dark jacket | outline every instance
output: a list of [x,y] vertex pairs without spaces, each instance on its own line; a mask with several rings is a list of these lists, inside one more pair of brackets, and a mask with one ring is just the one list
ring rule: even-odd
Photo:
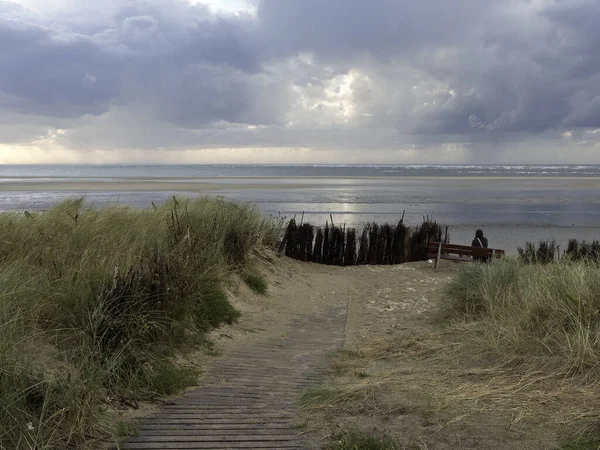
[[483,235],[483,231],[479,229],[476,232],[475,238],[472,242],[472,246],[475,247],[479,247],[488,248],[488,241]]

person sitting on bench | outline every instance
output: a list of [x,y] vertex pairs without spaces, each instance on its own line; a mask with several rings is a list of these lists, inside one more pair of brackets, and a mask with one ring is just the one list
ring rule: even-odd
[[[483,232],[481,229],[477,229],[475,235],[475,237],[472,242],[471,246],[473,247],[488,248],[488,242],[487,238],[484,237]],[[474,257],[473,259],[477,261],[480,261],[485,262],[487,258],[479,257]]]

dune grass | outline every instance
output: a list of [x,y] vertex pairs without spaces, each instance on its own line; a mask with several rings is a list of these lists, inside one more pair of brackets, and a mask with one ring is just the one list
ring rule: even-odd
[[566,443],[559,448],[559,450],[596,450],[600,449],[600,440],[592,438],[579,437]]
[[523,357],[531,362],[552,364],[554,369],[566,374],[584,373],[597,379],[600,359],[600,270],[595,262],[562,260],[558,262],[544,265],[532,265],[509,259],[492,265],[480,264],[464,265],[446,290],[446,301],[444,305],[444,317],[477,320],[481,326],[478,330],[487,344],[502,355]]
[[262,275],[257,273],[247,273],[243,275],[243,279],[247,286],[254,292],[262,295],[266,295],[268,288],[268,282],[266,278]]
[[[443,441],[450,448],[460,448],[472,439],[482,448],[540,448],[597,449],[600,442],[599,424],[600,412],[600,267],[590,259],[575,261],[566,258],[554,263],[534,264],[516,259],[507,259],[489,264],[472,263],[453,266],[452,277],[440,276],[440,290],[431,292],[432,307],[441,309],[439,317],[424,321],[413,312],[399,312],[403,327],[379,330],[374,337],[334,356],[330,379],[324,384],[306,391],[300,400],[307,418],[349,430],[331,438],[328,448],[407,448],[431,448]],[[380,447],[378,439],[386,434],[397,442]],[[423,269],[423,280],[431,284],[431,275]],[[416,327],[410,328],[411,319],[415,319]]]
[[329,445],[325,447],[329,450],[408,450],[406,447],[402,446],[392,438],[384,434],[372,431],[367,431],[356,429],[351,429],[330,437]]
[[174,392],[194,382],[197,370],[173,362],[173,352],[181,345],[199,341],[205,332],[222,323],[235,321],[239,314],[227,300],[226,289],[232,273],[246,274],[252,269],[252,253],[259,245],[274,240],[272,224],[251,207],[218,199],[204,198],[195,200],[174,199],[163,207],[146,210],[117,207],[98,210],[84,209],[83,199],[67,201],[44,213],[7,213],[0,215],[0,449],[51,449],[82,448],[83,441],[113,433],[116,426],[103,411]]

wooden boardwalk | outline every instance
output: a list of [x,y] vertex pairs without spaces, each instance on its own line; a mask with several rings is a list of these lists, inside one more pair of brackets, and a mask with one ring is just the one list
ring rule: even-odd
[[346,309],[339,307],[322,313],[300,317],[293,321],[286,337],[250,346],[219,360],[203,381],[202,386],[180,398],[168,402],[160,412],[147,418],[140,427],[139,436],[130,438],[121,448],[128,449],[307,449],[296,412],[298,395],[305,389],[321,380],[328,367],[328,355],[343,344]]

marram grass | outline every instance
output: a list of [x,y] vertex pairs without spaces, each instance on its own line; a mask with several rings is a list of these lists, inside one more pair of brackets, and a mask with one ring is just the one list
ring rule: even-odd
[[272,223],[250,206],[211,198],[194,200],[174,199],[163,207],[145,210],[118,207],[96,210],[84,209],[82,200],[66,201],[46,212],[29,214],[7,213],[0,215],[0,449],[53,449],[80,448],[85,440],[110,434],[113,425],[102,411],[117,406],[174,392],[194,382],[196,374],[192,369],[175,364],[170,357],[178,345],[199,337],[211,328],[236,319],[239,313],[228,302],[225,288],[232,273],[246,274],[251,269],[251,252],[262,244],[274,240]]
[[398,450],[407,448],[402,446],[392,438],[380,432],[374,431],[364,431],[356,429],[349,429],[330,437],[328,445],[325,448],[329,450]]
[[491,264],[466,264],[461,267],[457,276],[447,287],[443,313],[446,318],[477,320],[481,326],[477,328],[479,335],[490,347],[509,358],[520,355],[525,361],[555,364],[557,369],[570,374],[584,372],[595,377],[600,359],[600,269],[595,262],[565,260],[545,265],[530,265],[511,259]]

